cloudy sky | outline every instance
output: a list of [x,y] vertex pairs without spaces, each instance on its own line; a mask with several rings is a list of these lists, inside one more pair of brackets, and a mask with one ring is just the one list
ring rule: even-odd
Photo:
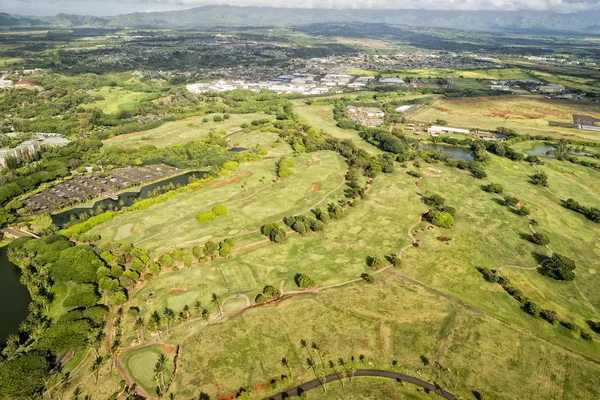
[[569,12],[583,10],[600,10],[600,0],[405,0],[401,2],[394,0],[298,0],[291,2],[287,0],[114,0],[95,1],[91,0],[0,0],[0,11],[14,14],[29,15],[54,15],[58,13],[83,14],[100,16],[136,12],[144,12],[187,9],[191,7],[212,4],[219,4],[261,6],[323,8],[370,8],[374,9],[409,8],[471,10],[551,10],[561,12]]

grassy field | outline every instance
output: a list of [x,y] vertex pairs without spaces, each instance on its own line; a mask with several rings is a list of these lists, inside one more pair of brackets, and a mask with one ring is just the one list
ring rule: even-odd
[[[229,134],[243,130],[240,125],[244,123],[249,123],[254,120],[263,119],[274,119],[271,115],[254,113],[256,114],[232,114],[229,119],[222,122],[214,122],[211,116],[207,122],[202,122],[203,117],[193,117],[183,120],[168,122],[155,129],[118,136],[108,139],[103,142],[105,146],[112,147],[135,148],[146,145],[153,145],[157,147],[164,147],[176,144],[183,144],[193,141],[198,141],[206,137],[211,133],[222,133]],[[231,141],[237,141],[244,137],[245,133],[241,132],[233,136]]]
[[352,130],[342,129],[336,126],[336,123],[333,117],[333,106],[329,105],[306,105],[297,102],[297,106],[294,111],[308,123],[316,128],[316,129],[323,130],[330,135],[339,139],[350,139],[356,146],[365,150],[371,154],[381,154],[381,151],[374,146],[367,143],[358,136],[358,131]]
[[[293,169],[294,174],[275,183],[275,159],[266,159],[260,162],[244,164],[234,173],[198,190],[179,195],[164,203],[154,206],[147,210],[126,213],[95,229],[105,241],[132,242],[141,247],[156,252],[161,252],[171,248],[190,247],[196,244],[202,244],[210,239],[233,237],[239,245],[250,243],[262,238],[257,229],[265,223],[282,219],[283,217],[308,211],[330,193],[333,199],[343,192],[342,183],[346,168],[344,160],[334,152],[321,152],[301,155],[292,159],[296,165]],[[210,211],[215,205],[225,204],[229,211],[227,215],[221,217],[214,222],[200,223],[195,220],[196,215],[204,211]]]
[[448,126],[466,128],[494,129],[498,127],[512,128],[521,134],[544,135],[558,137],[572,137],[589,140],[600,140],[600,133],[568,128],[557,127],[548,125],[549,121],[572,123],[572,114],[585,114],[600,117],[600,105],[588,103],[549,100],[530,97],[502,96],[503,97],[452,99],[439,100],[431,106],[413,115],[412,118],[416,120],[431,123],[438,119],[446,120]]
[[394,76],[417,78],[441,78],[448,77],[470,79],[495,80],[531,80],[531,76],[527,72],[517,68],[497,68],[460,70],[456,69],[433,68],[431,69],[414,69],[394,71],[382,74],[385,76]]
[[[467,172],[438,165],[421,165],[422,170],[435,169],[439,177],[427,176],[419,182],[423,193],[441,193],[457,211],[456,225],[451,229],[426,229],[427,223],[418,224],[413,231],[420,245],[405,252],[403,266],[378,275],[373,285],[361,281],[315,294],[298,295],[273,307],[258,307],[237,315],[235,311],[243,304],[239,299],[227,302],[225,311],[231,313],[224,320],[196,321],[163,335],[163,342],[172,346],[181,345],[179,368],[172,390],[180,397],[193,398],[204,392],[215,398],[234,393],[241,387],[251,387],[261,398],[282,389],[269,384],[269,380],[289,372],[279,364],[282,356],[290,360],[295,384],[315,378],[304,362],[308,354],[298,346],[300,339],[315,340],[331,360],[367,357],[365,362],[356,361],[355,368],[393,369],[391,361],[398,361],[398,371],[441,383],[447,390],[468,398],[474,389],[496,399],[593,399],[600,381],[600,351],[598,344],[580,339],[577,333],[530,316],[498,285],[485,282],[475,267],[497,268],[503,265],[534,266],[546,251],[522,238],[528,233],[527,218],[518,216],[495,202],[493,196],[480,190],[483,183],[497,182],[527,206],[538,223],[536,229],[551,236],[551,249],[575,259],[578,266],[574,282],[556,282],[533,271],[510,269],[503,270],[524,293],[542,307],[556,310],[559,317],[584,327],[586,319],[599,319],[600,297],[597,290],[600,248],[597,238],[598,225],[562,207],[556,197],[541,187],[530,184],[526,174],[534,171],[529,165],[493,156],[486,180],[476,180]],[[328,224],[322,233],[289,236],[285,244],[264,243],[234,252],[231,258],[162,275],[137,290],[129,305],[139,306],[146,321],[150,312],[169,306],[177,311],[199,299],[215,316],[218,310],[210,304],[210,293],[217,293],[222,299],[238,292],[253,298],[267,284],[284,287],[284,292],[297,290],[291,278],[298,272],[310,274],[321,287],[351,279],[371,270],[365,263],[367,256],[391,254],[409,243],[406,231],[416,222],[423,209],[410,177],[399,166],[394,173],[380,175],[374,182],[368,198],[349,210],[343,219]],[[584,205],[600,203],[600,174],[591,169],[549,159],[541,168],[549,175],[549,189],[562,197],[574,197]],[[424,394],[412,386],[367,379],[365,384],[349,383],[343,388],[332,383],[329,395],[313,391],[309,398],[373,398],[373,393],[421,399]],[[152,372],[141,368],[133,371],[131,358],[141,350],[127,352],[124,360],[133,377],[145,387],[152,378]],[[142,214],[131,213],[131,223],[149,223],[163,211],[150,209]],[[263,194],[254,201],[253,211],[272,206],[280,196]],[[160,238],[166,244],[183,234],[201,238],[206,232],[196,227]],[[212,188],[207,188],[194,202],[208,204],[217,198],[228,199],[231,193],[222,193],[211,199]],[[131,317],[125,317],[124,345],[135,343]],[[307,164],[281,183],[297,175],[314,176]],[[102,369],[101,381],[112,387],[108,372]],[[75,383],[86,382],[92,379],[76,373]],[[436,362],[449,369],[449,373],[436,369]],[[238,184],[221,186],[239,192]],[[442,236],[451,238],[448,242],[437,240]],[[250,164],[253,171],[263,164]],[[293,160],[301,167],[302,157]],[[153,335],[145,330],[146,341]],[[174,207],[164,215],[174,215]],[[421,355],[430,360],[426,366]],[[115,227],[127,225],[123,220]]]
[[81,105],[87,108],[100,108],[104,113],[112,114],[122,110],[133,110],[136,102],[142,99],[148,95],[148,93],[125,90],[117,87],[105,87],[91,92],[89,94],[102,96],[105,100],[101,100],[91,103]]
[[167,355],[167,361],[165,370],[165,381],[168,382],[173,371],[173,359],[166,354],[163,348],[157,344],[128,352],[123,358],[123,362],[129,375],[145,389],[147,393],[155,394],[156,381],[154,379],[154,366],[160,355],[163,354]]

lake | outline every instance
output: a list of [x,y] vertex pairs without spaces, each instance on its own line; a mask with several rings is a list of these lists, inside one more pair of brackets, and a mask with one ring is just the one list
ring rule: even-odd
[[418,146],[417,151],[422,151],[426,150],[435,151],[440,151],[446,154],[451,156],[455,160],[463,160],[469,162],[474,160],[473,156],[470,150],[466,147],[457,146],[445,144],[426,143]]
[[69,222],[71,215],[77,216],[84,212],[88,212],[92,209],[95,210],[102,205],[106,209],[111,204],[115,209],[119,209],[119,202],[123,201],[125,206],[131,206],[137,198],[145,199],[148,197],[148,193],[158,187],[170,184],[183,186],[187,185],[190,177],[194,176],[198,179],[200,179],[206,174],[203,172],[188,172],[190,173],[183,174],[144,186],[139,191],[133,192],[124,192],[118,195],[118,200],[114,200],[108,198],[96,201],[92,207],[77,207],[52,215],[52,220],[54,224],[60,227]]
[[14,333],[18,333],[18,328],[21,322],[25,320],[28,314],[28,305],[31,300],[27,289],[19,283],[20,273],[20,269],[8,260],[8,246],[0,247],[0,319],[3,323],[0,323],[0,343],[4,344],[8,335]]
[[528,151],[527,150],[527,154],[536,156],[541,157],[554,158],[553,154],[548,154],[548,152],[553,152],[555,151],[555,147],[550,145],[545,144],[541,144],[537,146],[532,150]]

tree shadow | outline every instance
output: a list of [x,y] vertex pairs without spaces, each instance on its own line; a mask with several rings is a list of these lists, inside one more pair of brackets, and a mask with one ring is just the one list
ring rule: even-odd
[[367,265],[367,266],[371,266],[373,262],[374,258],[371,256],[367,256],[365,259],[365,261]]
[[600,321],[598,322],[593,321],[591,320],[587,320],[586,322],[592,331],[593,331],[600,334]]
[[532,251],[532,255],[534,259],[538,265],[540,264],[547,259],[548,259],[548,256],[544,254],[540,253],[538,253],[534,251],[533,253]]
[[523,232],[518,233],[518,234],[520,238],[529,242],[533,243],[533,237],[531,234],[524,232]]

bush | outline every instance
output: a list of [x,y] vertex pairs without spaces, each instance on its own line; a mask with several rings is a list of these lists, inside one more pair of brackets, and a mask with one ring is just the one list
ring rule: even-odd
[[526,216],[530,214],[530,210],[527,208],[523,206],[517,208],[514,212],[519,215],[524,216]]
[[231,171],[236,171],[239,165],[236,161],[228,161],[223,164],[223,169]]
[[[499,279],[497,274],[489,269],[485,267],[478,267],[477,269],[483,276],[485,280],[491,283],[497,283]],[[509,294],[511,294],[512,295],[513,294],[509,292]]]
[[539,172],[531,176],[531,183],[538,185],[547,186],[548,182],[548,178],[546,174],[543,172]]
[[582,330],[581,329],[580,334],[581,338],[587,341],[592,341],[592,336],[588,333]]
[[407,174],[416,178],[420,178],[419,179],[423,177],[422,173],[419,172],[415,170],[411,170],[407,171]]
[[574,271],[576,267],[575,262],[571,259],[557,253],[554,253],[540,268],[540,273],[547,276],[557,280],[561,280],[570,281],[574,279],[575,275]]
[[317,285],[314,279],[309,276],[308,275],[299,273],[295,275],[294,280],[298,287],[303,289],[313,287]]
[[515,197],[511,196],[508,196],[504,197],[502,204],[506,206],[512,207],[516,206],[519,202],[519,200]]
[[228,212],[226,206],[222,205],[217,205],[212,209],[212,213],[216,215],[217,216],[226,215]]
[[381,268],[385,265],[384,261],[381,257],[375,256],[377,257],[371,257],[369,260],[369,266],[376,270],[380,269]]
[[526,299],[522,307],[523,311],[524,311],[533,316],[537,316],[539,315],[540,311],[539,307],[535,303],[531,301]]
[[369,283],[373,283],[374,281],[374,277],[371,275],[366,273],[362,273],[361,276],[362,279]]
[[503,188],[500,184],[490,183],[490,184],[482,186],[482,189],[486,192],[490,193],[494,193],[499,194],[503,192]]
[[536,244],[545,246],[549,244],[550,240],[548,236],[542,233],[536,232],[531,236],[531,241]]
[[209,211],[205,211],[197,215],[196,218],[197,221],[202,223],[205,222],[211,222],[216,220],[217,216],[215,213]]
[[398,267],[402,265],[402,261],[400,257],[397,254],[393,254],[388,257],[389,262],[395,267]]
[[430,210],[426,215],[428,221],[434,225],[440,227],[450,229],[454,224],[454,217],[449,213],[444,211]]
[[259,304],[268,302],[269,300],[269,298],[263,294],[261,293],[259,293],[255,298],[255,303]]
[[553,325],[556,325],[559,321],[558,317],[556,316],[556,312],[551,310],[542,310],[540,313],[540,317]]

